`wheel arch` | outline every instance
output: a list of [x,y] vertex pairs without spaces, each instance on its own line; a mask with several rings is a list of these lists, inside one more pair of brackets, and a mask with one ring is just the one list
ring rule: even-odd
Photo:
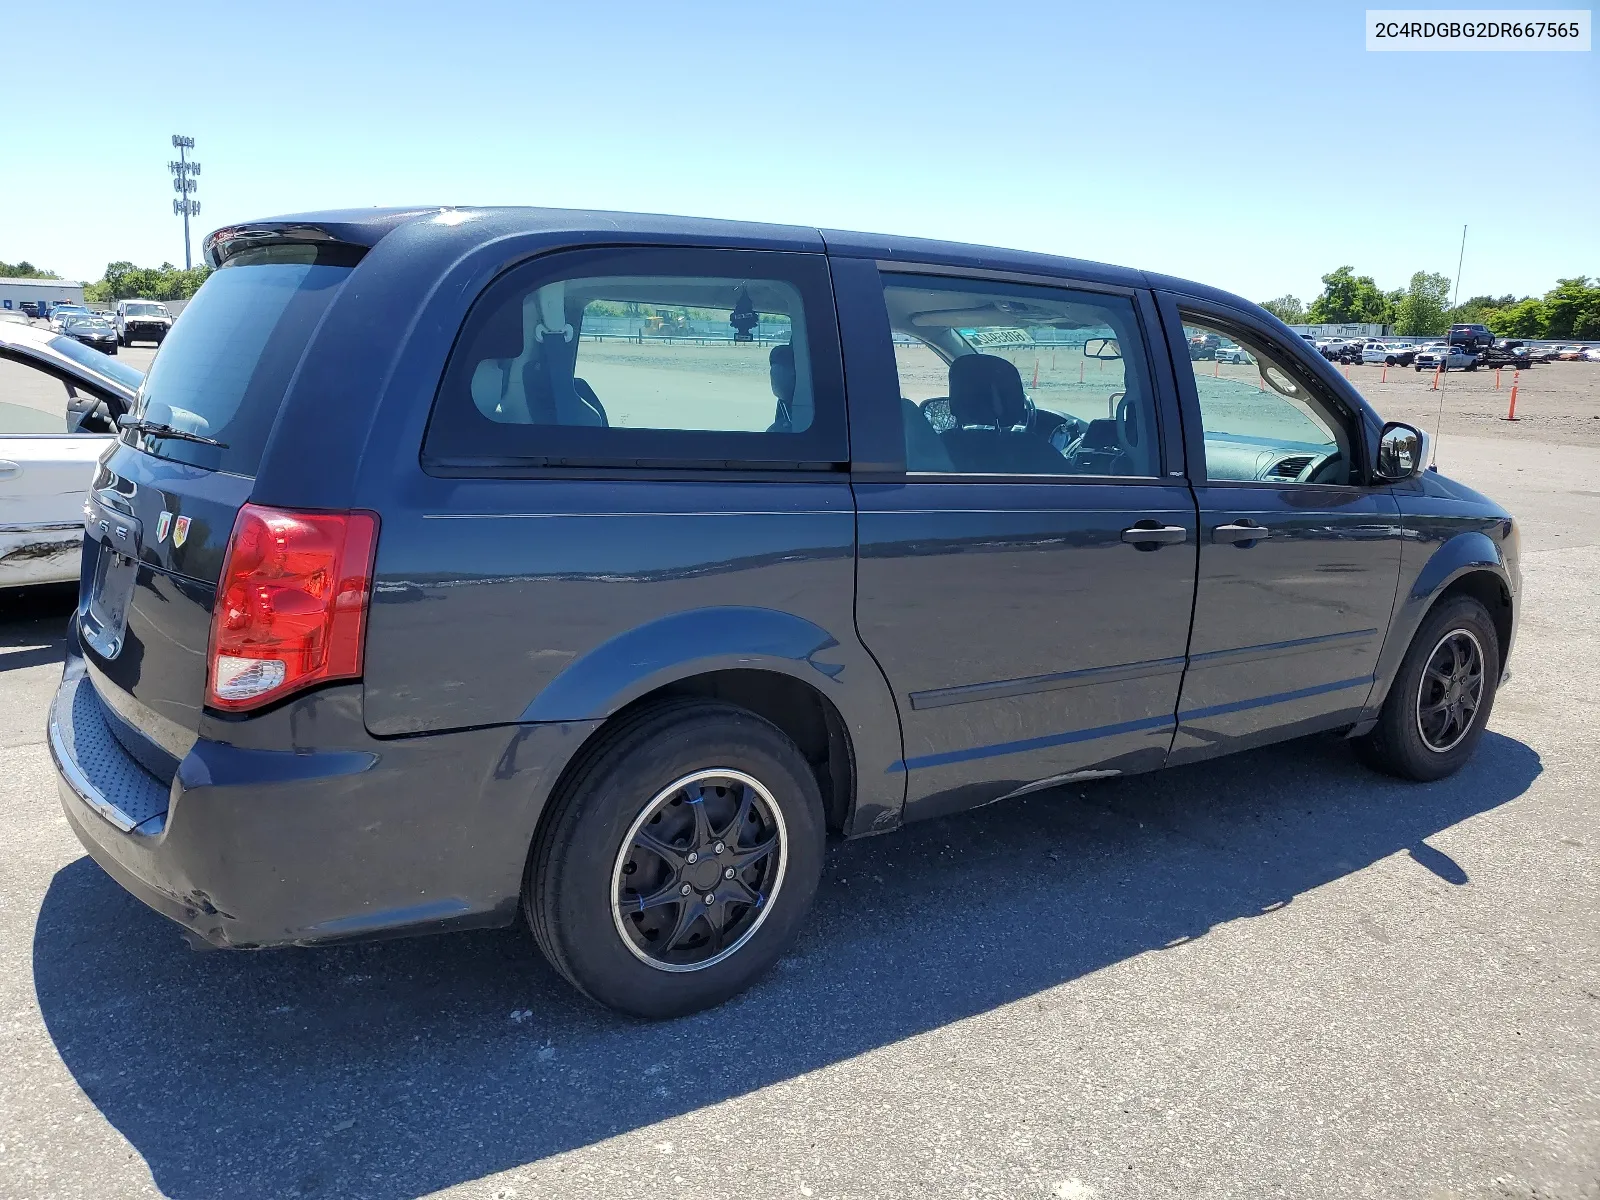
[[1381,707],[1401,663],[1424,619],[1441,603],[1454,596],[1467,595],[1481,602],[1488,611],[1495,626],[1502,673],[1514,638],[1516,619],[1516,592],[1499,545],[1482,530],[1459,533],[1438,547],[1409,586],[1398,598],[1388,635],[1381,653],[1366,711],[1373,716]]
[[[811,769],[823,800],[827,827],[834,832],[849,832],[856,801],[856,760],[850,732],[838,707],[815,687],[794,675],[769,669],[735,667],[687,675],[645,692],[619,707],[589,733],[565,763],[549,794],[555,797],[594,761],[596,754],[617,729],[645,710],[679,701],[714,700],[746,710],[770,722],[796,744]],[[552,807],[547,804],[538,824],[542,826]]]
[[904,797],[904,777],[886,769],[901,757],[900,730],[893,699],[878,668],[855,640],[845,643],[811,621],[778,610],[725,606],[679,612],[621,634],[572,662],[531,700],[521,719],[528,722],[597,720],[601,722],[569,759],[557,783],[558,788],[588,760],[590,748],[640,707],[677,698],[699,697],[733,703],[768,720],[796,742],[816,773],[830,828],[852,835],[885,830],[898,824]]

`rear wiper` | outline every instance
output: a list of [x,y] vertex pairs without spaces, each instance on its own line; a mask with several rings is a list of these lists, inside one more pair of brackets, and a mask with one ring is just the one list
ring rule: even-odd
[[117,418],[118,429],[131,430],[152,435],[203,444],[223,449],[228,448],[228,444],[215,439],[163,423],[134,418],[125,414]]

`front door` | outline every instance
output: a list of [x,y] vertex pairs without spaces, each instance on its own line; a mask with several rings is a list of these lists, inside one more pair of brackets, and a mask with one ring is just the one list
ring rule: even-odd
[[84,501],[100,455],[110,439],[104,433],[72,432],[68,429],[108,429],[110,412],[102,407],[87,421],[83,410],[99,400],[65,384],[61,379],[23,362],[0,357],[0,588],[65,581],[79,577]]
[[[908,819],[934,816],[1091,770],[1108,773],[1161,765],[1170,744],[1188,634],[1196,565],[1194,504],[1182,475],[1180,447],[1164,447],[1160,434],[1176,424],[1169,389],[1146,355],[1154,309],[1135,292],[1013,285],[947,276],[883,275],[875,320],[885,360],[893,337],[893,378],[874,378],[849,367],[852,409],[874,406],[894,431],[896,464],[855,480],[858,520],[857,624],[896,694],[904,736]],[[850,324],[850,304],[841,288],[841,320]],[[845,330],[846,340],[868,336],[859,325]]]
[[1191,361],[1181,383],[1190,428],[1199,427],[1204,455],[1189,446],[1195,474],[1201,533],[1194,625],[1171,762],[1182,762],[1355,720],[1368,695],[1398,584],[1402,533],[1398,505],[1388,486],[1369,486],[1360,415],[1305,363],[1266,332],[1204,309],[1176,307],[1184,344],[1213,336],[1237,350],[1221,360]]

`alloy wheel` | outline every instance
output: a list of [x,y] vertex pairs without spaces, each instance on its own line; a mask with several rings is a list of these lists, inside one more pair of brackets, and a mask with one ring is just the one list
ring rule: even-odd
[[659,791],[644,807],[624,838],[612,872],[611,901],[615,928],[632,954],[651,967],[671,973],[705,969],[730,957],[751,939],[765,920],[782,885],[787,857],[787,832],[780,807],[766,787],[750,775],[729,768],[713,768],[682,777]]
[[1426,662],[1418,690],[1416,714],[1417,729],[1425,746],[1434,753],[1446,753],[1460,743],[1470,731],[1483,698],[1485,662],[1482,647],[1474,633],[1458,627],[1445,634],[1434,647]]

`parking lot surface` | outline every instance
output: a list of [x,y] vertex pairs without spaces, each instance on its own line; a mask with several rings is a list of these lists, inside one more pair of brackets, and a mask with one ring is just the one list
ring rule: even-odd
[[[197,953],[84,857],[59,810],[43,732],[71,590],[0,599],[0,816],[11,836],[0,862],[0,1196],[11,1197],[690,1197],[1392,1197],[1594,1200],[1600,1196],[1600,822],[1596,809],[1600,658],[1600,441],[1490,424],[1449,408],[1439,466],[1511,506],[1523,528],[1524,609],[1512,672],[1476,758],[1454,779],[1407,785],[1368,773],[1336,739],[1296,742],[1205,765],[1041,793],[835,850],[800,947],[752,992],[713,1012],[654,1026],[620,1018],[580,999],[546,967],[523,929],[320,950]],[[1413,399],[1368,392],[1390,415],[1408,416]],[[1535,380],[1579,380],[1564,363],[1533,372]]]

